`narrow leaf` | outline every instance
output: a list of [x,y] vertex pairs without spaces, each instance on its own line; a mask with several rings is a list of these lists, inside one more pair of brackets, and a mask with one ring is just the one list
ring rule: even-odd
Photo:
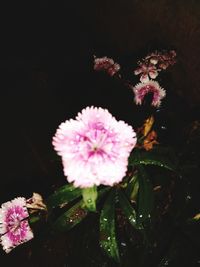
[[131,225],[135,227],[137,226],[136,223],[136,213],[135,209],[134,209],[124,193],[122,192],[124,191],[120,190],[118,192],[119,202],[122,209],[124,213],[124,214],[127,218]]
[[53,226],[53,230],[64,231],[70,230],[72,228],[79,223],[87,216],[88,212],[83,207],[82,209],[83,204],[83,200],[81,200],[73,206],[57,219]]
[[46,202],[49,209],[55,208],[55,207],[64,205],[77,198],[81,196],[81,189],[79,188],[75,188],[72,184],[68,184],[61,187],[57,190],[48,198]]
[[34,224],[34,223],[39,221],[40,219],[40,217],[38,216],[30,216],[29,218],[29,222],[30,224]]
[[94,186],[90,188],[83,188],[82,191],[83,200],[86,207],[89,211],[96,211],[96,200],[98,195],[96,186]]
[[171,170],[175,170],[176,168],[175,164],[172,161],[172,160],[165,155],[163,155],[160,153],[155,152],[154,150],[148,151],[143,151],[136,149],[131,153],[131,155],[129,158],[129,164],[132,165],[141,165],[139,164],[148,165],[155,165]]
[[115,227],[115,192],[114,190],[110,192],[110,193],[104,204],[100,217],[100,245],[107,255],[112,258],[117,262],[121,261],[120,260],[119,257],[119,253],[116,236]]
[[[79,223],[87,216],[88,212],[84,207],[85,207],[84,202],[85,201],[81,200],[78,202],[68,210],[59,217],[52,226],[53,230],[64,231],[70,230],[72,228]],[[101,197],[111,188],[107,187],[100,190],[99,190],[97,202],[101,199]]]
[[154,200],[153,189],[152,185],[145,171],[144,167],[140,166],[139,169],[139,173],[138,177],[139,181],[138,203],[137,222],[138,225],[142,223],[148,218],[150,217],[153,209],[153,204]]
[[139,183],[138,181],[137,174],[133,176],[128,183],[126,189],[126,194],[130,200],[136,200],[137,195],[139,187]]

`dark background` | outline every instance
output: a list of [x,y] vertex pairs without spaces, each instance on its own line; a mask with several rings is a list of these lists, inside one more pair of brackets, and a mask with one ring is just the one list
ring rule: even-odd
[[[2,8],[0,64],[1,114],[1,163],[0,198],[1,204],[17,196],[30,197],[33,191],[39,192],[45,197],[52,191],[55,184],[64,182],[63,177],[55,178],[57,174],[56,165],[52,159],[54,154],[51,143],[52,138],[58,125],[63,121],[75,116],[81,109],[89,105],[106,107],[113,115],[130,123],[134,126],[133,101],[133,95],[126,87],[105,75],[93,73],[93,55],[112,57],[124,67],[126,73],[130,73],[140,57],[156,49],[176,49],[178,57],[178,61],[171,72],[162,80],[174,97],[168,108],[173,110],[177,115],[178,120],[186,121],[189,117],[195,119],[199,118],[200,96],[199,88],[200,80],[200,1],[163,0],[147,1],[128,0],[106,1],[67,1],[50,5],[47,1],[40,1],[39,5],[25,6],[13,5]],[[19,259],[21,255],[25,257],[24,266],[46,266],[45,259],[41,257],[43,265],[38,264],[37,257],[29,259],[24,256],[31,245],[17,249],[8,256],[0,253],[4,266],[11,266],[11,262]],[[47,266],[67,266],[61,261]],[[51,257],[56,258],[57,254]]]

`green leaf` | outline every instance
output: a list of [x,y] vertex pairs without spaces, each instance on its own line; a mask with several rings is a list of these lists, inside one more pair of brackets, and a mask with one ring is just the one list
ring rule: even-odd
[[166,155],[162,154],[163,153],[158,153],[158,150],[144,151],[140,151],[142,150],[135,149],[131,154],[131,155],[129,158],[129,164],[132,165],[152,165],[156,165],[170,170],[174,170],[175,172],[176,168],[177,168],[175,163],[173,163],[171,158]]
[[122,192],[124,191],[120,190],[118,192],[119,202],[122,209],[125,215],[132,226],[137,227],[136,222],[136,213],[135,209],[131,206],[131,204],[124,193]]
[[[78,202],[68,210],[64,213],[56,220],[52,226],[53,230],[64,231],[70,230],[72,228],[79,223],[87,216],[88,212],[84,207],[85,207],[84,202],[85,201],[81,200]],[[100,190],[99,190],[97,202],[101,199],[101,197],[111,188],[107,187]]]
[[79,188],[75,188],[72,184],[68,184],[61,187],[57,190],[48,198],[46,202],[48,209],[50,209],[55,208],[55,207],[64,205],[68,203],[81,196],[81,189]]
[[115,190],[112,190],[109,195],[104,204],[100,217],[100,238],[99,242],[101,247],[109,257],[113,258],[116,262],[120,261],[119,257],[119,253],[116,236],[115,229]]
[[30,215],[29,220],[30,225],[31,224],[35,224],[34,223],[39,221],[40,219],[40,217],[35,215],[33,216],[34,215]]
[[88,188],[83,188],[82,191],[83,200],[86,207],[89,211],[96,211],[96,200],[98,195],[97,191],[97,187],[95,186]]
[[136,200],[137,194],[138,194],[139,184],[137,176],[137,174],[133,176],[128,183],[126,189],[126,194],[130,200]]
[[53,225],[53,230],[64,231],[70,230],[72,228],[79,223],[87,216],[88,212],[88,211],[83,208],[82,209],[83,204],[83,200],[81,200],[73,206],[57,219],[55,223]]
[[138,202],[137,223],[139,225],[144,222],[147,218],[150,218],[153,208],[154,204],[154,200],[153,189],[152,185],[145,171],[144,167],[140,166],[139,169],[138,180],[139,178],[139,183]]

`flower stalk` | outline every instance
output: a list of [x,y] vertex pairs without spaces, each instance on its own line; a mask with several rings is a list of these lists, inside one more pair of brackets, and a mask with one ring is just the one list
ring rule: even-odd
[[89,211],[94,212],[96,211],[96,201],[98,196],[97,187],[95,186],[88,188],[83,188],[82,191],[82,195],[84,203],[84,205]]

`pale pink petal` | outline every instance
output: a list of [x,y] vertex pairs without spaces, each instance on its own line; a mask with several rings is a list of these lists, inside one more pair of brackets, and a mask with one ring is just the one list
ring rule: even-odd
[[167,62],[161,62],[159,65],[160,70],[161,69],[166,70],[169,65]]
[[73,182],[75,187],[90,187],[101,184],[108,185],[112,185],[121,181],[125,175],[127,168],[129,154],[136,144],[136,135],[132,127],[122,121],[118,121],[105,109],[94,107],[88,107],[84,109],[77,115],[76,120],[67,121],[59,127],[53,139],[53,144],[56,151],[62,158],[64,173],[67,177],[68,182]]
[[153,56],[150,58],[150,63],[153,63],[151,64],[156,65],[157,64],[159,59],[157,58],[159,57]]
[[154,70],[150,70],[152,71],[149,71],[149,75],[151,79],[155,79],[158,75],[158,72]]
[[149,82],[149,78],[148,74],[142,74],[140,78],[140,80],[142,83],[146,83]]
[[148,83],[140,83],[136,85],[133,89],[133,91],[135,95],[135,102],[137,105],[141,105],[145,96],[149,93],[153,93],[153,95],[152,106],[159,107],[160,103],[161,105],[161,101],[165,96],[166,94],[164,89],[159,86],[158,82],[150,80]]
[[137,68],[135,71],[134,69],[134,74],[137,75],[142,73],[143,71],[141,67]]

